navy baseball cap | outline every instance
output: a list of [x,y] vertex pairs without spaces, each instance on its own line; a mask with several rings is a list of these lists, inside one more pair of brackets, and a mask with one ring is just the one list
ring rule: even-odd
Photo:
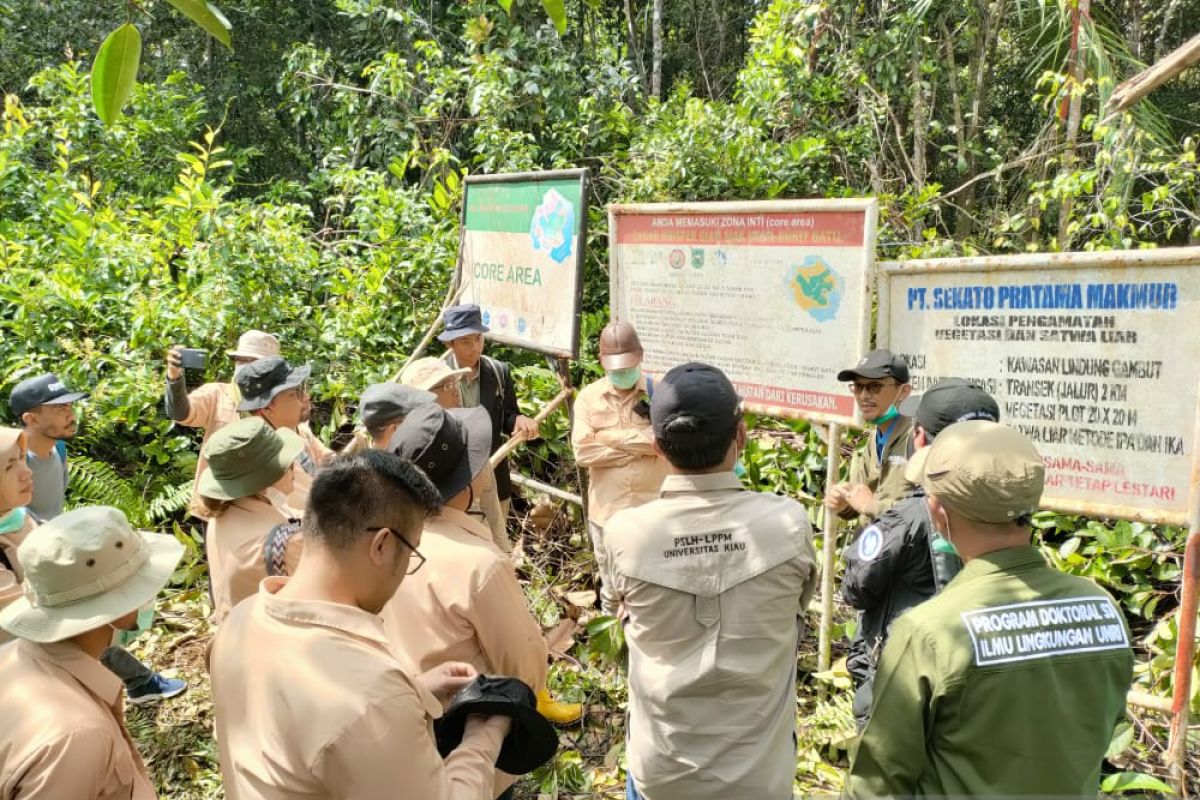
[[439,341],[446,342],[472,334],[481,334],[489,332],[490,328],[483,324],[480,306],[473,304],[464,304],[446,308],[443,313],[444,329],[437,337]]
[[88,396],[86,392],[73,392],[56,374],[48,373],[19,382],[11,392],[9,400],[10,409],[19,422],[23,414],[41,405],[51,405],[68,404],[82,399]]
[[486,409],[479,407],[445,410],[435,403],[419,406],[406,416],[391,438],[387,449],[401,457],[411,461],[424,472],[441,494],[443,502],[447,502],[463,491],[488,464],[491,440],[491,421]]
[[1000,411],[997,401],[980,386],[962,378],[946,378],[933,385],[922,394],[911,396],[899,405],[898,410],[902,415],[913,417],[930,438],[936,437],[943,430],[954,423],[971,420],[1000,421]]
[[840,382],[846,382],[851,381],[855,378],[870,379],[893,378],[900,384],[910,383],[910,375],[907,363],[900,357],[885,349],[877,349],[870,352],[865,356],[853,367],[841,370],[835,378]]
[[721,370],[713,366],[697,362],[691,362],[671,368],[655,385],[654,393],[650,401],[650,418],[655,437],[666,438],[668,425],[680,419],[690,419],[689,432],[723,434],[732,431],[738,419],[741,401],[733,385]]

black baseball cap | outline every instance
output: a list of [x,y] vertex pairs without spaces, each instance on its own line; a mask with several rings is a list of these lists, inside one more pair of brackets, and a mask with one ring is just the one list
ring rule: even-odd
[[854,367],[841,370],[836,377],[839,382],[847,382],[857,378],[870,379],[893,378],[902,385],[910,382],[910,375],[907,363],[900,357],[885,349],[877,349],[870,352],[859,361]]
[[405,417],[418,407],[436,402],[437,396],[430,392],[406,385],[392,382],[371,384],[363,393],[359,407],[361,419],[364,426],[370,428],[376,425],[381,425]]
[[88,397],[86,392],[73,392],[56,374],[48,373],[21,381],[15,386],[10,395],[9,401],[10,409],[19,422],[23,414],[41,405],[53,405],[68,404]]
[[235,374],[235,382],[243,398],[238,411],[253,411],[267,407],[276,396],[284,391],[300,386],[311,375],[311,367],[307,365],[292,368],[286,360],[279,356],[273,356],[258,359],[239,368]]
[[655,385],[650,404],[650,418],[655,437],[663,438],[667,435],[666,426],[678,419],[687,418],[694,421],[696,433],[729,433],[737,422],[741,401],[733,385],[721,370],[713,366],[697,362],[691,362],[671,368]]
[[445,503],[463,491],[488,464],[491,440],[491,421],[485,408],[454,409],[446,411],[434,402],[413,409],[395,431],[388,445],[388,450],[415,463],[437,488]]
[[446,308],[443,313],[444,329],[437,337],[440,342],[448,342],[468,335],[488,333],[490,329],[482,322],[482,313],[480,307],[474,304],[463,304]]
[[558,750],[558,736],[551,722],[538,712],[536,696],[529,686],[516,678],[491,675],[479,675],[452,698],[445,714],[433,723],[439,753],[445,758],[462,743],[467,718],[472,715],[501,715],[511,718],[512,725],[503,742],[496,761],[497,768],[511,775],[527,774],[551,759]]
[[1000,411],[997,401],[980,386],[962,378],[946,378],[933,385],[922,394],[911,396],[898,406],[898,411],[903,415],[913,417],[930,438],[936,437],[942,430],[955,423],[970,420],[1000,421]]

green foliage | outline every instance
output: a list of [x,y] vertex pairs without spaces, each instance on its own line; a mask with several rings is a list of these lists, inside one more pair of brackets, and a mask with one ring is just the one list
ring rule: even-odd
[[140,61],[142,45],[140,33],[133,25],[127,23],[113,31],[105,40],[98,51],[93,69],[93,101],[97,114],[105,124],[112,124],[131,97],[136,80],[136,75]]

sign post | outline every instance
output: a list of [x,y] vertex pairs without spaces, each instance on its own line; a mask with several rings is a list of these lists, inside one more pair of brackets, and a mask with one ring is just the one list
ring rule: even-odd
[[[1188,527],[1168,753],[1173,779],[1182,787],[1200,571],[1200,346],[1195,322],[1200,316],[1200,247],[1151,250],[958,258],[881,264],[878,342],[905,357],[917,392],[946,376],[974,379],[999,401],[1002,421],[1024,432],[1036,445],[1047,467],[1042,507],[1060,512]],[[1162,705],[1133,696],[1133,702],[1160,710]]]
[[[872,198],[624,205],[609,206],[612,317],[633,323],[644,347],[643,371],[657,378],[674,365],[700,360],[721,368],[735,384],[747,411],[830,426],[830,482],[836,482],[840,426],[859,424],[854,399],[836,379],[838,370],[858,361],[869,346],[877,206]],[[837,550],[837,516],[825,515],[819,658],[820,670],[829,668],[834,566]]]

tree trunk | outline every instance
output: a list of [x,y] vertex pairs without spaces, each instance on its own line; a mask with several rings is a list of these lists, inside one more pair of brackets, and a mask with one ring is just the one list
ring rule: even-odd
[[[1072,12],[1072,36],[1068,62],[1068,78],[1066,86],[1069,93],[1068,115],[1065,136],[1065,149],[1062,162],[1062,177],[1067,177],[1074,168],[1076,160],[1076,152],[1082,112],[1082,88],[1085,70],[1084,59],[1081,54],[1080,33],[1083,18],[1088,16],[1090,9],[1090,0],[1077,0],[1077,6]],[[1068,250],[1070,242],[1069,229],[1073,206],[1073,197],[1068,193],[1064,198],[1061,206],[1057,242],[1060,251]]]
[[630,59],[637,69],[642,82],[642,86],[645,87],[647,78],[644,61],[642,45],[638,37],[632,0],[624,0],[624,9],[627,32]]
[[662,30],[663,0],[653,0],[652,13],[652,60],[651,95],[656,98],[661,99],[662,95],[662,67],[663,51]]

